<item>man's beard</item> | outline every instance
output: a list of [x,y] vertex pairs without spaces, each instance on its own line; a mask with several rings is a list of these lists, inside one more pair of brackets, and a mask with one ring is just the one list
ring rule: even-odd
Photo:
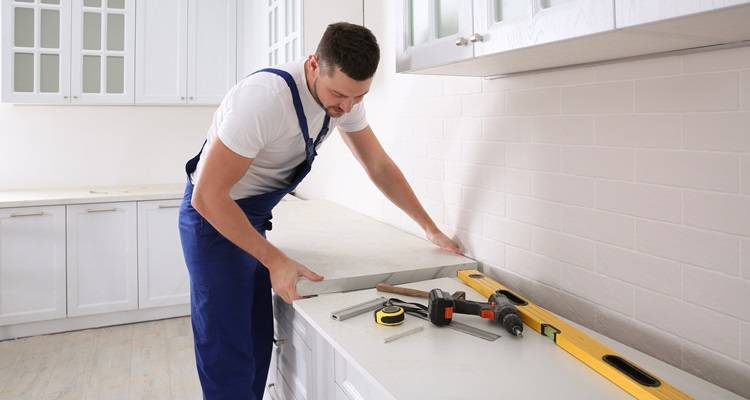
[[312,89],[312,94],[314,99],[318,104],[326,113],[329,117],[336,118],[340,117],[345,113],[337,107],[326,107],[321,101],[317,93],[317,86],[318,78],[315,78]]

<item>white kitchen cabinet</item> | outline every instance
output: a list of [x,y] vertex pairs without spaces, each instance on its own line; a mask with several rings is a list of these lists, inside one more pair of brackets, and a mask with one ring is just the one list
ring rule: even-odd
[[66,317],[65,236],[65,206],[47,206],[0,209],[0,326],[5,325],[61,318]]
[[178,228],[178,217],[181,200],[160,200],[156,201],[140,201],[137,206],[138,212],[138,288],[139,308],[141,309],[189,303],[189,278],[186,265],[183,257]]
[[226,93],[236,82],[236,26],[237,0],[138,0],[137,5],[136,37],[137,49],[135,104],[219,104]]
[[70,54],[71,34],[71,2],[64,0],[31,0],[27,1],[11,0],[2,0],[2,101],[24,103],[68,103],[70,95],[70,78],[71,58]]
[[137,218],[135,201],[112,203],[84,204],[67,206],[67,254],[68,316],[75,316],[138,309],[137,260]]
[[72,9],[71,78],[71,103],[76,104],[132,104],[134,99],[135,25],[135,0],[72,0]]
[[693,14],[720,9],[737,5],[750,3],[750,0],[660,0],[656,1],[652,0],[616,0],[616,14],[617,28],[621,28],[631,26]]

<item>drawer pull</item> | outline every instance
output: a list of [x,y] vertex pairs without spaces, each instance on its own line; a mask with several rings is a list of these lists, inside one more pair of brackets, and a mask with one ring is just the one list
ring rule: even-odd
[[159,207],[157,208],[162,209],[167,209],[178,208],[181,206],[179,205],[165,205],[161,204],[157,206]]
[[31,213],[27,213],[19,214],[14,213],[10,215],[11,218],[26,217],[38,216],[42,216],[46,214],[42,211],[42,212]]
[[279,398],[277,394],[275,384],[273,383],[271,383],[267,385],[267,392],[272,400],[279,400]]
[[110,208],[108,209],[87,209],[86,212],[89,213],[97,213],[110,212],[114,212],[120,210],[117,208]]
[[282,347],[286,341],[285,339],[275,339],[274,337],[273,341],[274,345],[278,347]]

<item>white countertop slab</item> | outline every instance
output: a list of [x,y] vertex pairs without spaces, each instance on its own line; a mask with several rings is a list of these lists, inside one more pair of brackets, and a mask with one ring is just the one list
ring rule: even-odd
[[32,190],[0,191],[0,208],[60,205],[128,201],[175,199],[182,198],[184,190],[184,183],[177,183],[173,184],[162,184],[127,186],[77,188],[64,189]]
[[326,278],[323,282],[300,281],[297,288],[300,295],[341,292],[374,287],[379,281],[395,284],[412,282],[446,276],[454,276],[458,269],[473,269],[478,265],[474,260],[442,250],[430,242],[367,216],[331,202],[320,200],[305,200],[292,202],[281,202],[274,211],[273,229],[267,233],[268,239],[289,256]]
[[[633,400],[630,395],[576,359],[547,339],[527,327],[523,338],[513,338],[500,327],[480,318],[454,314],[455,320],[498,333],[502,338],[491,342],[445,328],[439,328],[425,321],[409,316],[403,326],[387,327],[375,324],[371,312],[343,321],[335,321],[330,318],[330,312],[382,296],[392,296],[371,289],[345,293],[328,294],[293,302],[295,310],[317,330],[355,367],[381,384],[384,389],[399,400],[424,399],[592,399]],[[630,360],[696,399],[743,399],[737,395],[636,350],[568,321],[585,332]],[[481,296],[456,278],[441,278],[402,286],[426,290],[438,287],[447,291],[466,290],[468,300],[482,301]],[[382,339],[422,324],[424,331],[385,344]],[[426,300],[400,296],[403,300],[420,302],[426,305]]]

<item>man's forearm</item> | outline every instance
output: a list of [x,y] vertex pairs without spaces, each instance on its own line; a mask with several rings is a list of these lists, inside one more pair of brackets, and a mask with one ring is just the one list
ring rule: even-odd
[[438,231],[437,226],[427,213],[417,198],[408,182],[396,164],[389,160],[389,162],[379,171],[370,175],[371,180],[388,199],[413,219],[424,231],[429,233]]

